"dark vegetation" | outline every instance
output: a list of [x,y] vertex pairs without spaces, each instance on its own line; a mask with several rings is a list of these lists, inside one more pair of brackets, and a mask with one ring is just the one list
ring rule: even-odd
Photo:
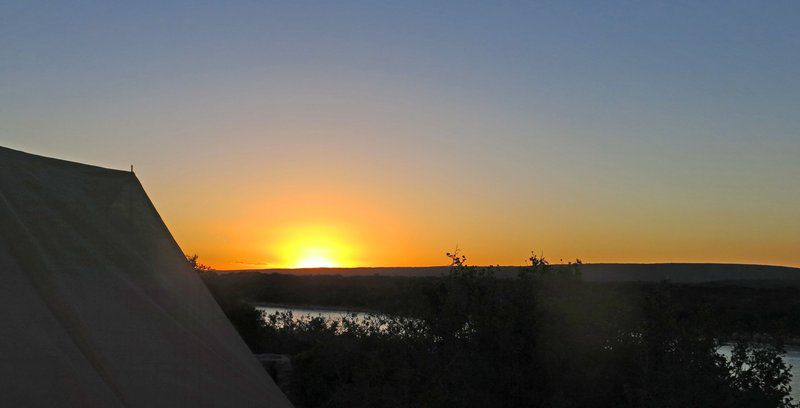
[[[497,279],[491,269],[467,266],[464,258],[451,253],[452,269],[448,276],[419,278],[307,276],[244,274],[221,274],[201,268],[201,276],[252,350],[290,354],[295,368],[286,394],[299,407],[790,407],[789,370],[780,358],[784,338],[796,336],[797,288],[788,287],[752,288],[733,285],[615,284],[587,283],[580,280],[580,263],[556,268],[537,256],[512,279]],[[367,319],[347,318],[333,322],[278,313],[263,320],[247,301],[335,306],[381,312]],[[735,343],[732,358],[726,359],[717,353],[720,344]]]

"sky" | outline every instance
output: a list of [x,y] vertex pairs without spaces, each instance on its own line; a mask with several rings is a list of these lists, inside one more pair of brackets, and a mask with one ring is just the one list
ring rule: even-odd
[[472,264],[521,265],[533,250],[554,262],[578,258],[586,262],[727,262],[800,266],[800,3],[794,1],[646,2],[442,2],[418,1],[378,2],[197,2],[69,2],[5,1],[0,4],[0,146],[124,170],[131,164],[182,249],[217,269],[317,266],[415,266],[447,264],[446,252],[459,248]]

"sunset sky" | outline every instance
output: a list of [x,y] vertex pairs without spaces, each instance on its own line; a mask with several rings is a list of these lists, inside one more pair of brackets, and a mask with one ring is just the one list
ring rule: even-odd
[[474,264],[520,265],[533,249],[554,261],[580,258],[586,262],[735,262],[800,266],[800,2],[790,1],[644,3],[640,2],[356,2],[51,2],[19,1],[0,4],[0,146],[123,170],[131,165],[184,251],[215,267],[229,269],[312,266],[413,266],[446,264],[444,253],[458,246]]

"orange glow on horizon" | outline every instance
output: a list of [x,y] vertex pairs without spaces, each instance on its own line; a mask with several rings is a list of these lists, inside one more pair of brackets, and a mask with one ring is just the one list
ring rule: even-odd
[[311,256],[303,257],[292,267],[301,269],[304,268],[334,268],[339,266],[336,262],[325,256],[319,256],[313,255]]
[[[543,254],[552,262],[579,258],[588,263],[719,262],[800,266],[796,253],[798,219],[739,217],[746,209],[713,206],[676,213],[671,207],[682,208],[679,203],[659,202],[659,207],[616,206],[616,199],[594,191],[573,193],[566,202],[562,190],[519,191],[518,195],[465,194],[448,182],[434,189],[421,184],[409,195],[409,184],[396,183],[394,177],[362,178],[379,170],[357,168],[340,175],[334,171],[272,176],[276,181],[267,188],[247,173],[241,178],[226,179],[226,187],[242,196],[215,195],[211,190],[199,190],[206,198],[202,206],[168,189],[154,189],[151,195],[185,252],[199,255],[201,262],[221,270],[241,270],[282,268],[443,266],[449,262],[444,254],[458,246],[471,265],[523,265],[532,250]],[[489,187],[470,182],[471,191],[488,191]],[[308,163],[304,170],[316,168],[320,164]],[[605,203],[586,207],[585,202]]]
[[326,226],[309,226],[291,229],[284,234],[285,240],[274,247],[272,251],[275,258],[280,259],[275,266],[283,268],[320,268],[347,267],[356,265],[354,258],[354,247],[350,239],[342,232],[334,228]]

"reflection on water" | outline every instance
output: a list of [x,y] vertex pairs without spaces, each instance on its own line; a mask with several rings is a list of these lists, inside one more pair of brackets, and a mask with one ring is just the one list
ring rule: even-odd
[[[256,306],[256,309],[262,312],[264,316],[278,312],[292,312],[294,320],[311,317],[322,317],[328,321],[334,321],[342,319],[344,317],[353,317],[358,321],[362,321],[370,314],[362,312],[354,312],[343,310],[321,309],[294,307],[276,306]],[[791,366],[792,379],[790,384],[792,388],[791,395],[795,402],[800,401],[800,347],[786,347],[786,354],[782,357],[786,363]],[[731,357],[731,347],[726,345],[719,348],[719,353],[727,358]]]
[[364,312],[354,312],[343,310],[320,309],[296,307],[274,306],[256,306],[256,309],[260,311],[265,316],[280,312],[292,312],[293,316],[293,320],[297,321],[302,318],[313,317],[321,317],[328,321],[336,321],[346,317],[354,318],[361,323],[369,314]]

